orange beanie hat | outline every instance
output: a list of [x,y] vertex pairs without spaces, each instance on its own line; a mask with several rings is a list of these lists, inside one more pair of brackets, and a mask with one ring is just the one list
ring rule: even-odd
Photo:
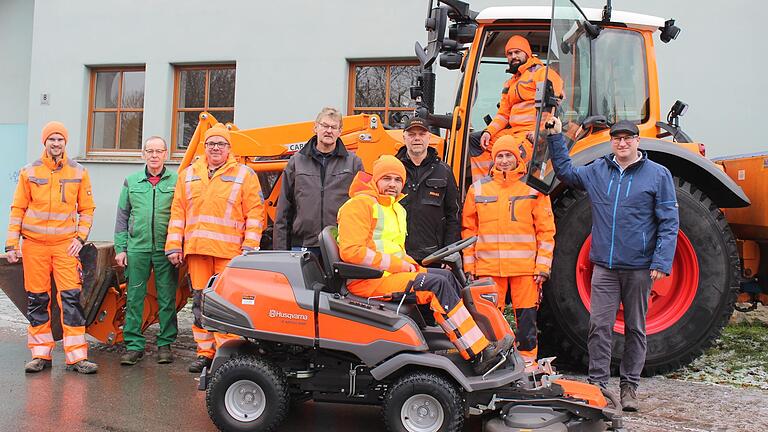
[[504,151],[508,151],[512,153],[520,164],[521,160],[520,149],[521,140],[510,135],[504,135],[496,140],[494,144],[492,150],[492,157],[494,160],[499,152]]
[[390,155],[382,155],[373,163],[373,178],[374,182],[378,182],[385,174],[394,174],[399,175],[404,182],[406,178],[406,173],[405,168],[401,161],[394,156]]
[[518,49],[526,53],[530,59],[532,56],[532,51],[529,43],[527,39],[522,36],[516,35],[510,37],[505,46],[505,54],[511,49]]
[[55,121],[51,121],[44,126],[42,132],[42,142],[44,145],[49,136],[55,133],[61,134],[64,137],[65,143],[68,142],[68,132],[65,126],[61,122]]
[[231,139],[230,132],[226,127],[226,126],[221,123],[217,123],[211,128],[206,131],[204,137],[204,143],[210,137],[215,136],[219,136],[224,138],[229,143],[231,143]]

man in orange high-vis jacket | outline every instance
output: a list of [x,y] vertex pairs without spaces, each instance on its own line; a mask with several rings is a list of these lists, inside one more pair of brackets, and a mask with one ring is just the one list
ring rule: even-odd
[[179,265],[186,258],[193,292],[193,335],[197,345],[197,358],[189,367],[190,372],[200,373],[204,367],[210,366],[218,345],[232,336],[226,334],[209,332],[202,327],[200,311],[202,292],[211,276],[222,271],[233,257],[259,248],[265,220],[265,211],[263,197],[257,175],[251,168],[237,162],[230,150],[230,131],[223,124],[217,124],[204,134],[205,155],[194,162],[179,174],[172,205],[165,251],[172,264]]
[[498,288],[497,306],[503,310],[509,294],[517,323],[518,350],[527,362],[535,362],[537,355],[537,335],[536,318],[541,286],[549,277],[553,257],[555,225],[549,197],[531,188],[520,179],[527,171],[519,153],[520,138],[505,136],[495,142],[493,149],[494,165],[490,174],[472,184],[468,191],[464,207],[462,237],[478,236],[478,240],[474,245],[464,250],[464,269],[476,277],[492,277]]
[[82,272],[78,256],[92,225],[95,207],[88,173],[81,165],[68,158],[65,151],[68,135],[67,129],[60,122],[49,122],[42,130],[42,142],[45,148],[41,158],[22,168],[12,203],[6,248],[8,262],[14,263],[23,255],[24,282],[28,301],[27,317],[30,323],[28,329],[28,345],[32,353],[32,360],[24,366],[27,373],[39,372],[51,366],[54,341],[50,322],[51,272],[56,283],[63,330],[63,340],[67,369],[87,374],[98,372],[98,366],[88,360],[84,313],[80,302]]
[[426,269],[419,266],[405,251],[406,225],[406,211],[398,202],[403,198],[402,191],[406,175],[405,167],[395,156],[383,155],[373,164],[373,175],[362,172],[357,174],[350,187],[350,199],[340,209],[338,215],[338,237],[341,259],[346,262],[368,266],[385,271],[383,278],[349,281],[348,288],[352,294],[364,297],[388,297],[395,293],[414,293],[418,303],[429,305],[437,322],[465,360],[472,361],[476,373],[481,374],[497,363],[499,354],[511,348],[511,336],[491,345],[464,305],[460,297],[461,285],[449,271],[441,269]]
[[[504,84],[497,113],[493,120],[479,136],[479,147],[474,141],[470,161],[473,183],[488,174],[493,163],[491,156],[492,148],[496,140],[503,136],[512,135],[526,139],[520,139],[518,143],[521,160],[527,163],[531,157],[533,133],[536,123],[536,114],[535,99],[537,85],[544,81],[546,69],[541,61],[533,55],[529,42],[523,36],[515,35],[510,37],[505,46],[505,54],[510,66],[508,70],[512,75]],[[562,78],[551,68],[547,77],[552,83],[556,95],[562,98],[563,90]]]

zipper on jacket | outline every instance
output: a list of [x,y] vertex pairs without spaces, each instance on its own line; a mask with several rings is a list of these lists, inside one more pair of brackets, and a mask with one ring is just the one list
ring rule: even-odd
[[153,185],[152,207],[151,220],[151,228],[152,248],[153,253],[156,247],[155,240],[155,218],[156,196],[156,185]]
[[609,259],[609,269],[613,269],[612,265],[613,255],[615,240],[616,215],[620,193],[621,185],[624,174],[624,171],[620,175],[616,193],[616,196],[614,204],[612,222],[612,228],[611,243]]
[[643,256],[647,255],[646,254],[647,247],[646,238],[646,234],[643,230],[642,234],[643,244]]
[[625,198],[628,197],[630,191],[633,178],[633,174],[631,174],[629,178],[628,186],[626,191]]

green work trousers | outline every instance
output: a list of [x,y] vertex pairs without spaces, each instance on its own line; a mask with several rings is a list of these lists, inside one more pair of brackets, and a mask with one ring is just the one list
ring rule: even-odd
[[160,330],[157,337],[157,347],[168,345],[175,341],[178,331],[176,311],[177,272],[175,267],[170,263],[163,250],[152,252],[128,252],[126,273],[127,283],[127,296],[125,320],[123,333],[126,349],[130,351],[143,351],[145,347],[145,338],[142,333],[143,313],[148,281],[151,270],[154,270],[155,286],[157,295],[158,311]]

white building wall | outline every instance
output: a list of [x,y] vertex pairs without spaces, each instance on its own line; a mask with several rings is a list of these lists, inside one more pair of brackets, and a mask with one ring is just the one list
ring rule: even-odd
[[[144,135],[171,135],[174,64],[233,62],[237,64],[235,123],[242,129],[311,119],[321,106],[330,105],[347,110],[348,60],[412,58],[414,41],[425,42],[424,21],[427,1],[407,0],[373,1],[349,1],[341,0],[260,2],[241,0],[210,2],[199,0],[152,1],[84,0],[36,0],[29,69],[6,78],[13,83],[0,89],[27,93],[28,113],[21,119],[28,123],[26,158],[30,160],[39,156],[39,129],[50,119],[62,120],[70,129],[69,154],[82,158],[85,152],[89,82],[88,66],[146,65]],[[676,18],[683,31],[679,39],[668,45],[656,42],[664,113],[676,98],[692,104],[688,114],[682,120],[685,130],[708,146],[710,156],[763,150],[760,102],[766,95],[766,85],[762,75],[767,62],[758,48],[758,29],[766,20],[766,6],[756,1],[735,0],[715,13],[693,0],[678,1],[648,0],[643,2],[613,1],[616,9]],[[97,214],[92,240],[110,240],[118,190],[125,174],[140,168],[141,164],[86,161],[95,183]],[[449,111],[454,98],[457,73],[440,70],[438,74],[437,112]],[[3,20],[8,10],[14,16],[29,17],[31,3],[18,0],[0,0],[0,32],[7,27]],[[495,5],[547,4],[547,1],[471,1],[474,10]],[[0,55],[10,52],[17,57],[23,49],[0,42]],[[4,100],[0,102],[0,123],[10,108]],[[602,7],[601,1],[580,1],[584,7]],[[40,105],[41,92],[50,94],[50,105]]]

